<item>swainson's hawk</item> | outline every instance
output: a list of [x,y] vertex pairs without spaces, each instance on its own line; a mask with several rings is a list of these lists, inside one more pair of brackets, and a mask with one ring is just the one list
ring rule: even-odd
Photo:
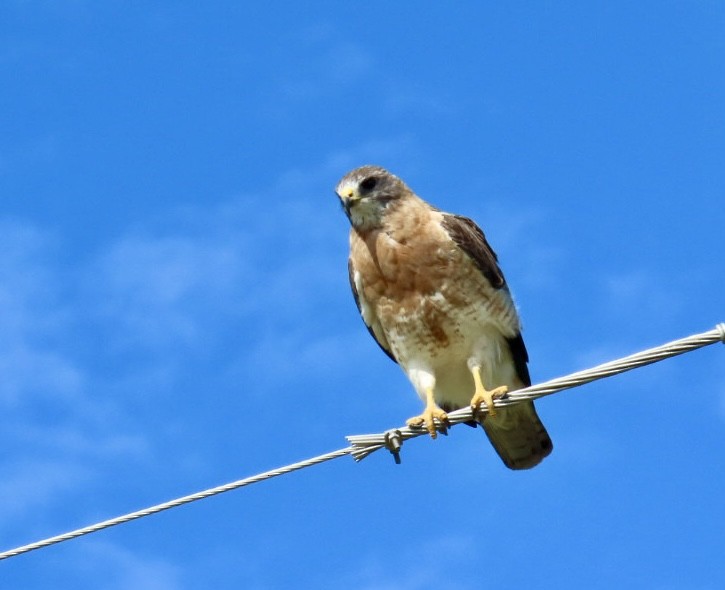
[[402,180],[381,167],[365,165],[346,174],[335,189],[352,226],[350,234],[349,278],[358,308],[369,331],[387,355],[402,367],[425,405],[423,413],[407,421],[409,425],[425,427],[436,438],[435,418],[445,423],[447,412],[469,405],[478,409],[483,402],[490,411],[481,414],[479,421],[496,451],[510,469],[527,469],[536,465],[552,451],[552,443],[531,402],[495,409],[492,400],[510,391],[530,385],[528,354],[521,335],[520,321],[496,256],[481,230],[471,219],[443,212],[433,207],[414,194]]

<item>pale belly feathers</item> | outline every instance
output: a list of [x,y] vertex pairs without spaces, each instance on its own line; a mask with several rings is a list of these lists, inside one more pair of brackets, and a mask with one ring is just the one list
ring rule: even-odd
[[394,357],[407,374],[421,399],[425,399],[425,388],[433,385],[436,402],[449,411],[467,405],[475,391],[470,366],[481,365],[484,384],[488,389],[505,384],[512,390],[524,386],[517,376],[507,339],[516,336],[520,330],[519,319],[507,289],[494,289],[465,253],[455,246],[438,225],[430,231],[402,244],[391,235],[379,233],[351,245],[358,248],[360,263],[354,277],[364,319],[376,334],[383,337]]

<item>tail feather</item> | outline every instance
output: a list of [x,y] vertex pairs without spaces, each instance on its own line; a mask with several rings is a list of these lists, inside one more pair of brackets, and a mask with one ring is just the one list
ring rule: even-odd
[[533,402],[526,402],[506,408],[497,408],[497,414],[495,418],[484,416],[480,422],[492,445],[507,467],[516,470],[528,469],[534,467],[550,454],[553,448],[553,444],[543,424],[537,414]]

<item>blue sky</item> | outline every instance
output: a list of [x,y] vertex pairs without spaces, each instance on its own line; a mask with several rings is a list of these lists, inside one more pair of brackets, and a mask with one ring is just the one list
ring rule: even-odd
[[[9,1],[0,6],[0,534],[2,550],[344,446],[344,435],[383,431],[419,411],[419,401],[399,369],[380,352],[359,319],[346,281],[347,223],[332,191],[339,177],[358,164],[379,163],[403,177],[420,195],[441,208],[475,217],[496,249],[522,313],[534,382],[554,377],[712,327],[725,319],[722,229],[725,225],[725,9],[720,2],[614,2],[303,3]],[[381,452],[358,464],[347,458],[0,563],[0,587],[169,590],[242,588],[469,589],[484,587],[705,589],[725,586],[721,562],[725,536],[725,349],[716,346],[538,402],[555,447],[552,456],[530,473],[505,470],[480,431],[457,426],[448,438],[407,443],[400,467]]]

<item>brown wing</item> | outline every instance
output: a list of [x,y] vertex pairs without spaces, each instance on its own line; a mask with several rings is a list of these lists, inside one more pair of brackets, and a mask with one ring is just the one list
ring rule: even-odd
[[507,283],[497,263],[497,256],[488,243],[482,230],[470,218],[446,213],[443,217],[442,226],[447,231],[451,238],[473,261],[494,288],[505,288]]
[[[553,445],[551,440],[536,412],[533,401],[506,408],[502,408],[496,420],[482,420],[481,424],[494,448],[506,465],[512,469],[527,469],[535,466],[551,453]],[[453,241],[470,257],[477,267],[494,288],[504,291],[506,297],[511,298],[504,276],[498,265],[497,256],[488,243],[482,230],[469,218],[444,213],[443,225]],[[515,336],[507,339],[516,372],[524,386],[529,386],[531,381],[527,365],[529,356],[522,337],[519,331]]]
[[[487,241],[483,232],[474,221],[467,217],[444,213],[442,225],[452,239],[471,259],[484,276],[494,288],[504,290],[507,297],[510,297],[505,278],[498,264],[497,256]],[[507,339],[511,351],[517,374],[523,383],[527,386],[531,384],[528,368],[528,354],[521,334],[517,333],[514,337]]]
[[352,259],[348,259],[348,268],[349,280],[351,288],[357,308],[370,334],[375,340],[380,347],[390,359],[397,363],[389,347],[388,343],[383,334],[378,335],[373,326],[369,324],[364,315],[363,312],[359,294],[356,287],[354,277],[354,268]]

